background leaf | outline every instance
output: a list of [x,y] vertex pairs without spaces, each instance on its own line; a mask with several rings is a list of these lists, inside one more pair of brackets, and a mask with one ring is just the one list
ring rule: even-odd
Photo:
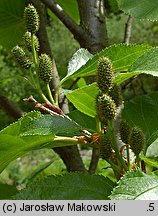
[[139,19],[147,19],[155,21],[158,19],[158,12],[157,14],[158,8],[158,1],[156,0],[137,0],[117,0],[120,8],[122,10],[126,13],[131,15]]
[[97,83],[93,83],[93,84],[77,89],[66,94],[66,96],[73,104],[78,110],[89,116],[94,117],[96,116],[95,100],[96,96],[98,93],[98,88],[96,84]]
[[[14,195],[18,192],[15,186],[11,186],[6,184],[0,184],[0,192],[1,190],[0,196],[0,200],[11,199],[13,195]],[[2,192],[3,190],[3,194]]]
[[153,93],[147,95],[141,96],[137,96],[133,99],[129,101],[125,102],[125,107],[123,111],[122,112],[122,117],[128,121],[131,125],[136,125],[140,127],[144,132],[148,143],[147,144],[147,145],[151,144],[150,138],[155,130],[157,129],[158,123],[158,94],[157,92],[153,92]]
[[108,47],[95,55],[90,59],[87,61],[88,62],[76,71],[70,76],[64,78],[62,81],[63,82],[70,78],[74,78],[88,76],[94,75],[96,74],[96,70],[97,64],[99,57],[103,56],[103,55],[110,58],[112,61],[114,68],[115,72],[123,72],[128,71],[129,68],[135,60],[145,52],[151,48],[150,46],[144,45],[130,45],[121,44],[117,45],[113,45]]
[[[108,199],[108,197],[113,187],[114,183],[107,178],[103,177],[104,176],[94,175],[92,176],[87,174],[75,173],[70,173],[72,174],[68,174],[61,176],[50,176],[40,181],[33,182],[32,184],[15,196],[15,199],[36,200],[104,200]],[[30,192],[34,190],[34,193]]]
[[108,3],[109,4],[112,11],[112,12],[117,13],[119,10],[118,4],[117,0],[109,0]]
[[135,171],[133,170],[125,175],[119,182],[117,187],[115,188],[110,196],[110,199],[113,200],[158,200],[158,177],[154,175],[148,175],[144,173],[140,170],[139,169]]
[[0,44],[5,47],[5,48],[10,49],[22,40],[22,36],[24,32],[24,27],[23,14],[25,3],[25,1],[23,0],[11,0],[7,1],[5,0],[1,0],[0,3]]

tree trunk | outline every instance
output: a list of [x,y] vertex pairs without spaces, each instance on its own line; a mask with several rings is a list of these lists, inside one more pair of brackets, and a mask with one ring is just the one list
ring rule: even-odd
[[77,0],[79,8],[80,20],[80,24],[83,29],[84,29],[85,33],[89,35],[89,36],[88,40],[81,42],[80,41],[81,46],[87,48],[90,52],[94,54],[100,51],[106,47],[107,45],[108,47],[108,38],[107,34],[105,18],[104,1],[102,0]]

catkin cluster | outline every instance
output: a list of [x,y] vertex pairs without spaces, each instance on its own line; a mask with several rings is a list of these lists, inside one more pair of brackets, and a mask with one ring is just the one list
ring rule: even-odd
[[106,160],[110,158],[112,153],[111,140],[107,138],[108,137],[104,134],[103,133],[100,137],[100,155],[102,159]]
[[117,118],[116,117],[117,112],[117,108],[121,103],[121,99],[119,90],[116,84],[114,84],[114,73],[113,66],[111,60],[105,57],[100,57],[102,58],[99,58],[97,66],[97,74],[96,76],[97,84],[100,90],[99,94],[97,95],[96,102],[96,107],[97,115],[99,119],[103,124],[107,124],[109,119],[110,120]]
[[121,140],[126,144],[128,144],[135,155],[138,156],[141,151],[143,150],[145,143],[145,137],[143,132],[140,127],[134,126],[132,128],[126,120],[122,120],[120,123],[119,130]]
[[[37,73],[40,79],[44,81],[45,83],[49,83],[52,78],[53,74],[53,64],[51,58],[46,54],[41,54],[38,58],[37,54],[39,50],[39,42],[37,36],[35,35],[39,29],[39,25],[40,21],[39,20],[39,16],[35,7],[31,4],[29,4],[24,10],[24,19],[26,31],[23,37],[25,46],[25,48],[35,56],[36,56],[37,60],[36,63],[35,61]],[[25,50],[21,47],[17,46],[12,49],[12,53],[16,60],[19,65],[23,68],[28,69],[32,66],[32,62],[27,55]]]
[[[98,61],[97,68],[96,80],[100,91],[96,98],[96,108],[97,116],[100,122],[106,126],[107,124],[108,126],[108,121],[110,121],[116,118],[117,112],[117,108],[120,104],[120,97],[119,93],[118,88],[114,83],[114,73],[113,66],[111,60],[105,57],[101,57]],[[106,159],[110,158],[112,151],[111,139],[107,139],[107,135],[103,134],[100,137],[100,154],[101,158]]]

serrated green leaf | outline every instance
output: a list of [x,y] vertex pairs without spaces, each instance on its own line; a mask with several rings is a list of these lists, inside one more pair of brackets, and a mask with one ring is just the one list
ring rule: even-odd
[[79,135],[79,131],[81,130],[81,126],[80,126],[69,118],[57,115],[56,116],[48,115],[44,115],[31,121],[29,125],[25,127],[23,127],[21,131],[20,136],[41,135],[45,135],[54,134],[57,136],[70,136]]
[[6,134],[15,136],[19,136],[21,132],[21,131],[25,130],[25,127],[28,127],[31,121],[37,118],[42,116],[42,114],[40,112],[36,111],[32,111],[26,114],[26,115],[22,117],[17,121],[8,126],[7,127],[0,131],[0,134]]
[[95,75],[96,73],[96,69],[98,60],[101,56],[105,56],[111,59],[114,67],[115,72],[123,72],[128,71],[129,68],[135,60],[145,52],[150,49],[151,49],[151,47],[146,45],[130,45],[121,44],[117,45],[114,45],[110,46],[98,53],[93,57],[87,61],[88,62],[76,71],[70,76],[66,77],[62,80],[62,83],[68,79],[70,78],[74,78],[88,76]]
[[158,19],[158,12],[157,14],[158,8],[158,1],[156,0],[137,0],[117,0],[120,8],[122,10],[126,13],[131,15],[139,19],[146,19],[150,20],[155,21]]
[[7,127],[0,132],[0,172],[13,160],[25,154],[26,152],[43,148],[50,148],[63,146],[76,145],[77,143],[76,141],[70,138],[64,136],[72,136],[80,134],[81,127],[76,123],[67,117],[59,116],[43,115],[39,112],[34,111],[27,114],[21,118],[16,122]]
[[5,47],[5,48],[10,49],[14,46],[21,41],[23,33],[24,33],[23,10],[24,12],[25,1],[23,0],[11,0],[7,1],[5,0],[1,0],[0,3],[0,44]]
[[76,108],[80,111],[89,116],[94,117],[96,116],[95,99],[98,92],[99,91],[97,86],[96,83],[93,83],[93,84],[80,88],[66,94],[66,98],[67,97],[69,101],[71,101]]
[[[54,137],[54,135],[42,136],[28,136],[23,138],[21,137],[4,134],[2,135],[0,135],[0,172],[12,161],[17,158],[20,157],[25,154],[29,151],[38,149],[50,147],[50,143],[52,142],[53,143]],[[58,145],[55,145],[54,147],[58,147]],[[53,146],[54,145],[52,143],[52,148]]]
[[[34,182],[25,189],[15,196],[15,199],[36,200],[104,200],[108,199],[108,195],[109,195],[113,187],[114,183],[107,178],[103,177],[104,176],[94,175],[92,176],[87,174],[75,173],[70,173],[72,174],[68,174],[61,176],[50,176],[43,180]],[[34,193],[30,192],[34,190]]]
[[158,177],[154,175],[149,175],[144,173],[140,170],[135,170],[137,171],[132,170],[132,171],[126,174],[119,182],[117,187],[115,188],[110,196],[110,199],[113,200],[158,200]]
[[67,77],[70,76],[76,71],[90,59],[94,56],[86,49],[82,48],[80,49],[74,54],[69,62],[68,66],[68,70]]
[[129,70],[131,72],[136,72],[148,74],[155,76],[158,76],[158,63],[157,65],[158,59],[158,48],[154,48],[150,50],[145,53],[136,60],[133,64]]
[[158,94],[157,92],[153,92],[153,93],[147,95],[141,96],[137,96],[133,99],[129,101],[125,102],[125,107],[123,111],[122,112],[122,117],[128,121],[131,125],[136,125],[140,127],[144,132],[147,140],[147,146],[152,143],[149,140],[153,133],[156,129],[158,125]]
[[69,118],[65,116],[55,115],[43,115],[39,112],[37,111],[33,111],[29,113],[22,117],[16,122],[3,129],[0,133],[1,134],[6,134],[16,136],[21,136],[19,137],[26,136],[49,135],[53,134],[57,136],[71,136],[78,135],[80,130],[81,130],[81,126],[80,126]]
[[13,195],[14,195],[18,192],[15,186],[13,186],[5,184],[0,184],[0,193],[1,191],[0,196],[0,200],[2,200],[11,199]]

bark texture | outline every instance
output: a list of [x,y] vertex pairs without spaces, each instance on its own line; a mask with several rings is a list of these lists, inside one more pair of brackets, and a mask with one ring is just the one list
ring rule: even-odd
[[77,0],[79,9],[80,19],[80,25],[78,25],[70,18],[68,14],[65,13],[63,9],[62,9],[56,4],[54,0],[41,0],[60,20],[69,30],[73,35],[76,40],[78,41],[81,46],[82,47],[87,48],[90,52],[94,54],[100,51],[105,48],[108,44],[108,39],[106,27],[105,16],[104,4],[104,0]]
[[88,37],[87,40],[82,42],[81,46],[87,48],[90,52],[94,54],[100,51],[106,47],[107,45],[108,47],[108,38],[107,34],[105,18],[104,1],[102,0],[77,0],[79,8],[80,18],[80,24],[85,33],[89,35],[89,39]]

